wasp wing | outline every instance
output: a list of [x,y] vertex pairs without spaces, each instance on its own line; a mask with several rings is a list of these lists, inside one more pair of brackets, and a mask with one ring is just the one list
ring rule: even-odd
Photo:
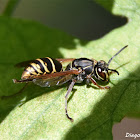
[[[16,64],[15,63],[15,67],[21,68],[22,67],[26,67],[31,63],[35,61],[36,60],[28,60],[26,61],[20,62]],[[62,59],[64,58],[55,59],[61,63],[66,63],[70,62],[74,60],[74,58],[70,58]]]
[[65,59],[61,58],[57,59],[59,58],[55,59],[61,63],[64,63],[67,62],[65,63],[70,62],[76,59],[74,58],[63,58]]
[[33,83],[42,87],[48,87],[57,85],[61,85],[67,82],[72,79],[72,75],[66,75],[68,76],[63,76],[50,78],[46,79],[33,79],[32,83],[33,81]]
[[67,82],[72,79],[74,74],[76,74],[76,75],[80,73],[78,70],[70,70],[68,71],[59,72],[55,73],[42,75],[34,77],[32,81],[33,83],[38,85],[42,87],[48,87],[57,85],[61,85]]
[[23,67],[27,67],[28,65],[34,61],[35,60],[30,60],[26,61],[20,62],[14,65],[15,67],[19,68]]

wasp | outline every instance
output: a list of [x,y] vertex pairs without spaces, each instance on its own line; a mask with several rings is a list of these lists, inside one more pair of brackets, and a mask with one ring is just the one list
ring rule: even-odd
[[[13,79],[13,83],[33,82],[33,83],[42,87],[48,87],[56,85],[58,86],[68,82],[70,83],[67,92],[65,96],[65,113],[67,117],[70,121],[74,120],[69,116],[67,108],[67,102],[69,95],[71,92],[75,83],[80,83],[84,81],[84,79],[87,83],[87,84],[91,82],[99,88],[102,89],[108,89],[111,87],[107,86],[101,86],[94,80],[96,79],[100,81],[108,81],[109,79],[110,72],[114,72],[118,74],[119,76],[119,72],[117,70],[109,68],[110,63],[114,57],[118,55],[121,51],[125,49],[128,45],[121,49],[112,57],[110,59],[107,64],[104,60],[97,61],[93,59],[83,58],[73,59],[75,58],[63,59],[55,59],[48,57],[44,58],[40,58],[30,62],[26,67],[23,72],[20,80]],[[64,71],[61,63],[65,62],[69,62],[70,60],[70,62],[66,67]]]

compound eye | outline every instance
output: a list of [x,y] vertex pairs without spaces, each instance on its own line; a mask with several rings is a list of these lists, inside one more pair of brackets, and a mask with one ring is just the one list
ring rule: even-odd
[[106,74],[104,70],[99,67],[97,70],[99,78],[104,81],[106,80]]

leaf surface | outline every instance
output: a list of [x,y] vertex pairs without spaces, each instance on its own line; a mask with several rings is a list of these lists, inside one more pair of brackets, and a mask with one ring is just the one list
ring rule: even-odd
[[[19,78],[23,70],[15,68],[14,65],[19,62],[49,56],[55,58],[77,58],[84,57],[93,58],[97,60],[105,60],[106,62],[120,49],[126,45],[130,46],[122,52],[110,63],[110,68],[119,70],[120,75],[115,74],[111,74],[110,78],[110,82],[108,85],[112,88],[109,90],[101,90],[92,85],[88,87],[84,84],[76,84],[68,104],[68,110],[70,115],[74,120],[73,124],[66,118],[64,108],[64,98],[67,90],[67,86],[46,88],[42,88],[35,85],[31,84],[24,88],[21,95],[9,98],[0,98],[0,117],[1,122],[0,131],[0,139],[6,140],[15,139],[63,139],[112,139],[112,127],[114,123],[122,120],[127,114],[140,111],[140,77],[139,73],[140,69],[140,39],[140,2],[137,0],[124,0],[126,1],[116,0],[108,5],[103,1],[98,0],[97,2],[114,14],[126,16],[128,19],[128,23],[122,27],[115,29],[102,38],[95,41],[91,41],[83,44],[82,41],[55,29],[50,29],[44,26],[34,22],[12,19],[4,17],[0,17],[0,31],[1,29],[0,38],[0,65],[1,63],[0,72],[0,95],[11,95],[19,91],[25,84],[12,84],[12,78]],[[28,100],[20,107],[18,106],[26,100]]]

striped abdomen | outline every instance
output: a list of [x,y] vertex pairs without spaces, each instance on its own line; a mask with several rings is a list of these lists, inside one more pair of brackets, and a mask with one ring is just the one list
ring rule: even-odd
[[45,74],[47,73],[48,74],[62,71],[62,64],[58,61],[54,59],[47,57],[45,58],[40,58],[33,61],[26,67],[21,77],[21,79],[25,79],[35,76]]

